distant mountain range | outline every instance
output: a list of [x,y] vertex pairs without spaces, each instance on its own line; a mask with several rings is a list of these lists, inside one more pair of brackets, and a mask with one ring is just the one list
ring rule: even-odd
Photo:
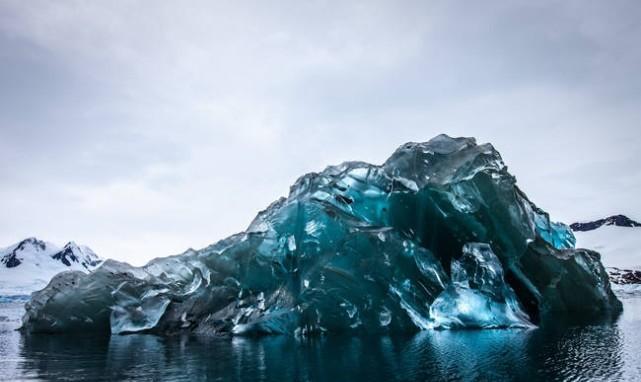
[[88,247],[69,242],[61,248],[52,243],[40,240],[32,237],[0,250],[0,295],[6,296],[15,295],[25,295],[44,287],[56,273],[68,270],[74,270],[89,272],[101,264],[103,260]]
[[641,227],[641,223],[635,221],[631,219],[624,215],[614,215],[606,218],[593,221],[585,222],[577,222],[570,225],[571,229],[576,232],[580,232],[591,231],[604,226],[633,227]]

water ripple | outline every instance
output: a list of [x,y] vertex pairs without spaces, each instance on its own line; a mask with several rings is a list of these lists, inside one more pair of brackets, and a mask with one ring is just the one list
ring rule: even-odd
[[177,381],[396,381],[427,380],[450,381],[491,381],[514,380],[538,381],[639,380],[641,376],[639,357],[641,351],[641,298],[626,298],[624,315],[617,322],[587,325],[558,325],[530,330],[440,331],[426,331],[413,336],[353,337],[330,336],[303,340],[284,336],[256,338],[162,337],[147,335],[113,336],[109,339],[86,336],[40,335],[24,336],[13,330],[19,323],[19,305],[0,305],[0,315],[8,318],[0,321],[0,380],[119,380],[142,381],[170,380]]

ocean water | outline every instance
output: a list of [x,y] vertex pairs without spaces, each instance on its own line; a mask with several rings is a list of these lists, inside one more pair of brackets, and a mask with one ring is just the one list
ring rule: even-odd
[[307,339],[278,336],[255,338],[206,338],[190,336],[162,337],[151,335],[132,335],[101,338],[90,336],[44,335],[23,335],[15,330],[19,326],[23,308],[23,301],[0,300],[0,380],[85,380],[90,381],[113,380],[148,381],[377,381],[539,381],[574,381],[641,380],[641,295],[621,294],[625,312],[614,322],[566,325],[561,324],[529,330],[498,330],[430,331],[408,336],[361,337],[357,336],[329,336]]

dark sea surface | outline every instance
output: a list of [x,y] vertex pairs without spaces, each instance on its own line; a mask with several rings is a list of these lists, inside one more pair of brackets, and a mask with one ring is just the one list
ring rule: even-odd
[[497,330],[431,331],[409,336],[360,337],[356,336],[329,336],[307,339],[279,336],[247,338],[160,337],[152,335],[133,335],[99,338],[90,336],[36,335],[25,336],[16,331],[23,311],[23,302],[0,299],[0,380],[85,380],[90,381],[113,380],[148,381],[356,381],[498,381],[507,380],[528,381],[641,380],[641,295],[619,294],[624,304],[624,313],[614,322],[566,325],[561,324],[529,330]]

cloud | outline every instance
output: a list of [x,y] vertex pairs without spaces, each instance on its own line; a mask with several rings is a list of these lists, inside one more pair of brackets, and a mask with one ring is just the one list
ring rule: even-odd
[[633,192],[641,186],[638,160],[641,80],[637,73],[641,58],[639,48],[641,7],[636,2],[619,1],[609,4],[577,2],[359,2],[337,3],[324,1],[267,3],[261,2],[157,2],[153,5],[131,2],[39,2],[7,1],[0,3],[0,66],[0,210],[5,217],[0,224],[0,243],[9,244],[31,234],[59,242],[72,239],[90,244],[100,254],[139,264],[152,257],[177,253],[188,247],[201,247],[245,227],[256,212],[284,193],[298,176],[348,159],[380,163],[403,142],[426,140],[439,133],[470,136],[494,143],[531,198],[561,220],[570,220],[620,212],[641,217],[641,207]]

